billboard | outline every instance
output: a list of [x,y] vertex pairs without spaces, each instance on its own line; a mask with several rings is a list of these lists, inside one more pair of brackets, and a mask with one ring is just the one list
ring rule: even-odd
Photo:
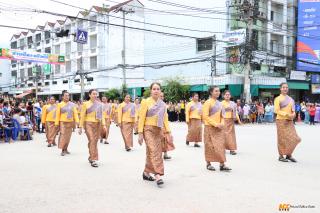
[[320,0],[298,0],[298,24],[297,47],[297,70],[306,71],[320,72],[320,11]]
[[312,94],[320,94],[320,84],[312,84],[311,86],[312,90]]
[[240,29],[236,30],[227,32],[223,35],[223,39],[222,40],[226,42],[228,46],[237,46],[243,44],[246,40],[246,29]]
[[65,62],[65,57],[61,55],[52,54],[46,53],[34,52],[30,51],[18,50],[14,49],[0,48],[0,59],[5,59],[9,60],[22,61],[39,63],[54,64],[64,64]]

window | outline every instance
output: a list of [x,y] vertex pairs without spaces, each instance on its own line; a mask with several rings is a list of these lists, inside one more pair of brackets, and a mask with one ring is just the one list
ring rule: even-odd
[[271,52],[273,53],[277,53],[278,51],[277,52],[278,47],[278,43],[277,40],[271,40]]
[[39,33],[40,34],[36,34],[36,42],[40,42],[41,40],[41,34]]
[[46,49],[45,47],[45,53],[51,53],[51,47],[47,47]]
[[49,31],[45,31],[45,40],[49,40],[51,37],[51,33]]
[[56,45],[55,48],[55,54],[60,54],[60,45]]
[[16,78],[17,76],[17,71],[12,71],[11,74],[11,76]]
[[20,71],[20,77],[21,81],[24,81],[25,75],[25,71],[26,70],[22,69]]
[[23,47],[25,44],[25,40],[24,39],[20,39],[19,41],[20,45],[20,47]]
[[257,50],[258,48],[259,34],[257,30],[253,30],[252,33],[252,46],[253,50]]
[[96,20],[97,22],[97,16],[93,16],[89,19],[91,20],[90,23],[90,27],[95,27],[97,24]]
[[58,74],[60,73],[60,65],[55,65],[55,73]]
[[83,44],[77,43],[77,51],[79,52],[83,52]]
[[65,66],[66,68],[66,73],[69,72],[71,72],[71,61],[67,61]]
[[65,25],[65,30],[69,30],[69,34],[67,38],[70,38],[71,32],[71,25],[67,25],[66,27]]
[[274,11],[271,11],[270,20],[270,21],[274,21]]
[[90,49],[95,49],[97,46],[97,35],[94,35],[90,36]]
[[11,42],[11,48],[13,49],[17,49],[17,41],[13,42]]
[[33,75],[32,68],[28,68],[28,77],[34,76]]
[[198,52],[212,50],[212,38],[204,38],[200,39],[197,39],[197,50]]
[[31,36],[27,38],[27,41],[28,45],[33,43],[33,41],[32,36]]
[[95,57],[90,57],[90,69],[97,69],[97,56],[93,56]]
[[66,56],[71,54],[71,42],[67,42],[65,45],[65,52]]
[[24,66],[24,62],[20,62],[20,65],[23,66]]

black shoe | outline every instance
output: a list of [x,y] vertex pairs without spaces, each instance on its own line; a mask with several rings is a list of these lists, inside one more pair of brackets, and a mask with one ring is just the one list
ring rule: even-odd
[[90,160],[90,157],[89,156],[88,160],[90,164],[94,161]]
[[288,159],[287,159],[282,156],[280,156],[278,160],[282,162],[288,162]]
[[103,143],[103,139],[100,139],[100,143]]
[[292,162],[296,163],[298,161],[295,159],[291,156],[286,156],[286,159]]
[[98,166],[97,162],[96,161],[92,161],[91,164],[91,166],[97,168]]
[[66,154],[63,150],[61,153],[61,156],[65,156]]
[[156,181],[158,187],[161,187],[164,183],[165,182],[161,179],[160,179]]
[[231,168],[227,167],[224,165],[222,166],[220,166],[220,171],[228,172],[232,170]]
[[129,152],[131,151],[131,148],[127,148],[126,151]]
[[186,145],[190,146],[189,145],[189,141],[186,141]]
[[53,145],[49,144],[48,143],[47,147],[51,147]]
[[164,160],[168,160],[172,159],[172,157],[167,155],[164,155],[163,159],[164,157]]
[[196,148],[202,147],[200,145],[196,144],[194,144],[194,147],[198,147]]
[[135,132],[134,135],[138,135],[138,132]]
[[231,156],[232,155],[236,155],[237,153],[234,151],[230,151]]
[[109,144],[109,142],[105,141],[104,144]]
[[156,181],[154,180],[156,179],[151,176],[149,175],[148,177],[144,172],[143,174],[143,180],[152,181]]
[[57,146],[57,144],[55,143],[53,143],[52,146]]
[[67,154],[72,154],[67,150],[64,152]]
[[215,169],[212,165],[208,164],[207,166],[207,170],[211,171],[215,171]]

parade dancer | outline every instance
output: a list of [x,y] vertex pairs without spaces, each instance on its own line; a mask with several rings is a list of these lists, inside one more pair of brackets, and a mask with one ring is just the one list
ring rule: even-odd
[[130,102],[131,98],[129,94],[127,94],[123,103],[120,104],[118,110],[118,124],[120,128],[123,139],[125,144],[125,148],[128,152],[132,150],[133,144],[133,132],[136,114],[135,109],[136,109],[134,104]]
[[220,162],[220,171],[228,171],[232,170],[225,165],[226,160],[225,151],[225,143],[224,120],[224,112],[223,107],[221,103],[218,99],[220,95],[220,90],[218,86],[214,86],[209,89],[209,93],[210,97],[205,103],[203,107],[203,116],[205,127],[204,132],[205,154],[205,159],[207,163],[207,169],[211,171],[215,171],[215,168],[211,164],[211,162]]
[[236,140],[235,127],[234,123],[236,119],[241,125],[241,123],[240,118],[239,118],[237,110],[237,104],[234,102],[229,99],[231,99],[231,95],[230,91],[226,90],[223,94],[224,100],[222,101],[222,105],[225,112],[225,115],[224,120],[225,126],[224,131],[225,129],[226,146],[226,150],[230,150],[230,154],[232,155],[236,155],[237,145]]
[[[140,146],[145,140],[146,146],[146,161],[145,168],[143,174],[143,179],[149,181],[155,181],[160,188],[165,182],[160,177],[164,175],[164,165],[162,157],[162,148],[161,137],[158,136],[161,135],[162,128],[165,128],[165,135],[168,141],[172,141],[172,137],[170,131],[168,117],[166,110],[166,104],[160,99],[161,88],[159,83],[153,83],[150,87],[151,93],[151,97],[148,98],[142,101],[139,116],[139,123],[138,127],[139,135],[139,142]],[[151,174],[155,175],[155,178],[150,175]]]
[[79,133],[81,136],[82,132],[82,128],[84,128],[88,141],[89,156],[88,160],[92,167],[98,167],[98,150],[97,145],[100,135],[101,128],[103,128],[106,132],[105,119],[103,116],[103,104],[99,101],[98,100],[98,94],[97,90],[93,89],[91,89],[90,91],[89,89],[89,94],[90,100],[83,103],[81,111],[81,118],[79,128]]
[[64,156],[71,153],[68,150],[68,145],[69,145],[72,133],[73,125],[74,127],[74,122],[79,123],[77,108],[76,104],[72,103],[69,99],[70,95],[67,91],[63,91],[62,95],[63,101],[57,105],[55,124],[55,126],[59,126],[60,133],[59,137],[59,141],[58,148],[62,150],[61,155],[62,156]]
[[[298,162],[292,156],[293,152],[296,148],[297,144],[301,142],[301,138],[297,134],[294,125],[293,120],[295,117],[295,106],[294,101],[288,94],[289,89],[287,83],[281,83],[280,88],[281,94],[275,99],[274,104],[274,110],[277,115],[276,119],[277,133],[278,143],[279,161],[286,162],[290,161],[293,162]],[[286,155],[286,157],[283,156]]]
[[48,147],[55,146],[56,146],[55,139],[58,132],[58,129],[56,125],[55,127],[56,111],[57,107],[55,97],[51,96],[49,100],[49,103],[43,107],[42,112],[42,116],[41,121],[43,126],[45,126],[46,136],[48,144]]
[[101,133],[100,143],[109,144],[108,139],[111,124],[112,112],[112,106],[109,102],[108,104],[108,98],[104,96],[102,98],[103,111],[103,115],[105,119],[106,131],[102,130]]
[[188,126],[188,132],[186,140],[186,145],[189,145],[190,142],[195,142],[194,147],[200,147],[199,142],[202,142],[202,105],[199,101],[199,97],[198,93],[194,93],[192,97],[192,101],[187,104],[186,109],[186,122]]

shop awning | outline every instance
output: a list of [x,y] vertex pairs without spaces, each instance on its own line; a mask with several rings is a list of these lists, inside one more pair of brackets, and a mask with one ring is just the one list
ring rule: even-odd
[[309,83],[305,82],[288,82],[289,89],[305,90],[309,90]]
[[259,85],[259,88],[262,89],[278,89],[281,87],[278,85]]
[[21,94],[15,96],[15,98],[20,99],[24,98],[23,97],[32,93],[32,91],[29,91],[25,92]]
[[229,90],[231,94],[233,97],[237,97],[241,96],[241,94],[243,91],[243,85],[239,84],[230,84],[229,86]]
[[199,92],[208,91],[208,86],[204,84],[202,85],[191,85],[190,90],[192,92]]

